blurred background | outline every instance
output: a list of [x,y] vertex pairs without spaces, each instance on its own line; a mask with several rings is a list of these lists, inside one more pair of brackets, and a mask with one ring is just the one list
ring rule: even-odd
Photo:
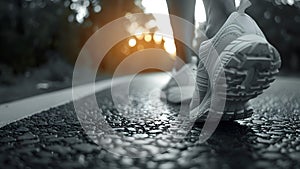
[[[96,31],[113,20],[125,16],[128,22],[124,23],[126,31],[137,33],[136,35],[123,40],[114,46],[106,55],[99,68],[101,72],[97,78],[97,80],[105,79],[110,77],[120,62],[128,56],[137,51],[150,48],[158,48],[166,51],[164,55],[156,62],[164,62],[167,69],[171,70],[176,54],[176,48],[174,43],[174,39],[162,36],[155,33],[139,33],[140,32],[155,31],[159,30],[159,26],[151,13],[156,13],[169,14],[165,0],[51,0],[11,0],[9,1],[0,1],[0,48],[1,52],[0,63],[0,103],[3,103],[39,94],[65,88],[71,86],[73,67],[80,50],[89,37]],[[258,23],[265,33],[269,41],[278,49],[281,54],[283,63],[281,70],[281,76],[298,76],[300,68],[300,0],[251,0],[252,5],[247,11]],[[195,15],[195,26],[199,31],[205,27],[205,14],[202,0],[197,0]],[[131,14],[143,12],[147,14],[142,20],[138,20]],[[169,30],[172,31],[170,23]]]

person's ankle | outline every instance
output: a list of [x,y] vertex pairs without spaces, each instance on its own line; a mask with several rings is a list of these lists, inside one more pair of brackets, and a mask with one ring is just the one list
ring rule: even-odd
[[215,24],[207,24],[206,28],[205,33],[208,39],[210,39],[218,32],[221,27],[222,27],[223,23],[222,24],[218,24],[214,23]]
[[205,32],[207,37],[210,39],[211,38],[217,33],[224,24],[230,15],[231,14],[230,12],[226,12],[221,16],[212,16],[210,20],[207,23]]
[[211,39],[218,31],[219,30],[215,29],[215,27],[211,25],[208,24],[206,28],[205,33],[208,39]]

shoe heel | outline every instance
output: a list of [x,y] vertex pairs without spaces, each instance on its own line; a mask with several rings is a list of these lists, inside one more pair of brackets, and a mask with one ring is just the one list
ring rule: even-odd
[[229,115],[230,113],[236,120],[237,115],[245,117],[246,115],[250,114],[249,112],[250,108],[246,105],[249,100],[254,98],[263,93],[263,90],[267,89],[270,85],[275,79],[274,75],[278,74],[281,63],[280,56],[278,52],[272,45],[268,43],[266,39],[260,36],[256,35],[244,35],[230,43],[220,55],[221,60],[223,69],[225,73],[226,81],[226,93],[220,93],[218,94],[226,100],[225,111],[224,113]]

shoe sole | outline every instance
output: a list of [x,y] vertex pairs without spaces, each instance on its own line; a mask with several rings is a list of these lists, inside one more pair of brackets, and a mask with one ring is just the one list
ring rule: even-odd
[[[223,65],[223,71],[225,72],[226,84],[226,93],[219,93],[217,94],[226,100],[225,108],[222,120],[234,120],[246,118],[251,116],[253,112],[251,107],[247,103],[249,100],[254,98],[263,93],[264,90],[270,87],[270,83],[274,82],[275,78],[279,71],[281,64],[280,56],[277,50],[262,37],[257,35],[245,35],[231,42],[220,55],[221,61]],[[219,83],[217,79],[215,83]]]

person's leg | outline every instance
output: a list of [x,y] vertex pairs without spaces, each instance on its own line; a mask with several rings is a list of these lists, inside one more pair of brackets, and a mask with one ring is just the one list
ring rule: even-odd
[[205,7],[207,21],[206,34],[207,37],[210,38],[215,35],[225,22],[230,14],[235,11],[236,11],[235,2],[234,0],[203,0],[203,3]]
[[[188,21],[193,24],[194,24],[194,18],[195,4],[195,0],[186,0],[188,1],[182,0],[167,0],[167,1],[169,12],[172,16],[173,15],[180,17]],[[188,62],[191,62],[191,57],[193,54],[192,50],[188,47],[179,41],[175,39],[175,43],[177,51],[177,56]],[[185,32],[185,42],[189,43],[190,47],[191,46],[194,35],[194,32],[192,32],[189,30],[183,32]],[[173,30],[174,34],[178,28],[177,28],[171,18],[171,23]],[[180,67],[177,65],[175,65],[176,69],[177,69]]]

